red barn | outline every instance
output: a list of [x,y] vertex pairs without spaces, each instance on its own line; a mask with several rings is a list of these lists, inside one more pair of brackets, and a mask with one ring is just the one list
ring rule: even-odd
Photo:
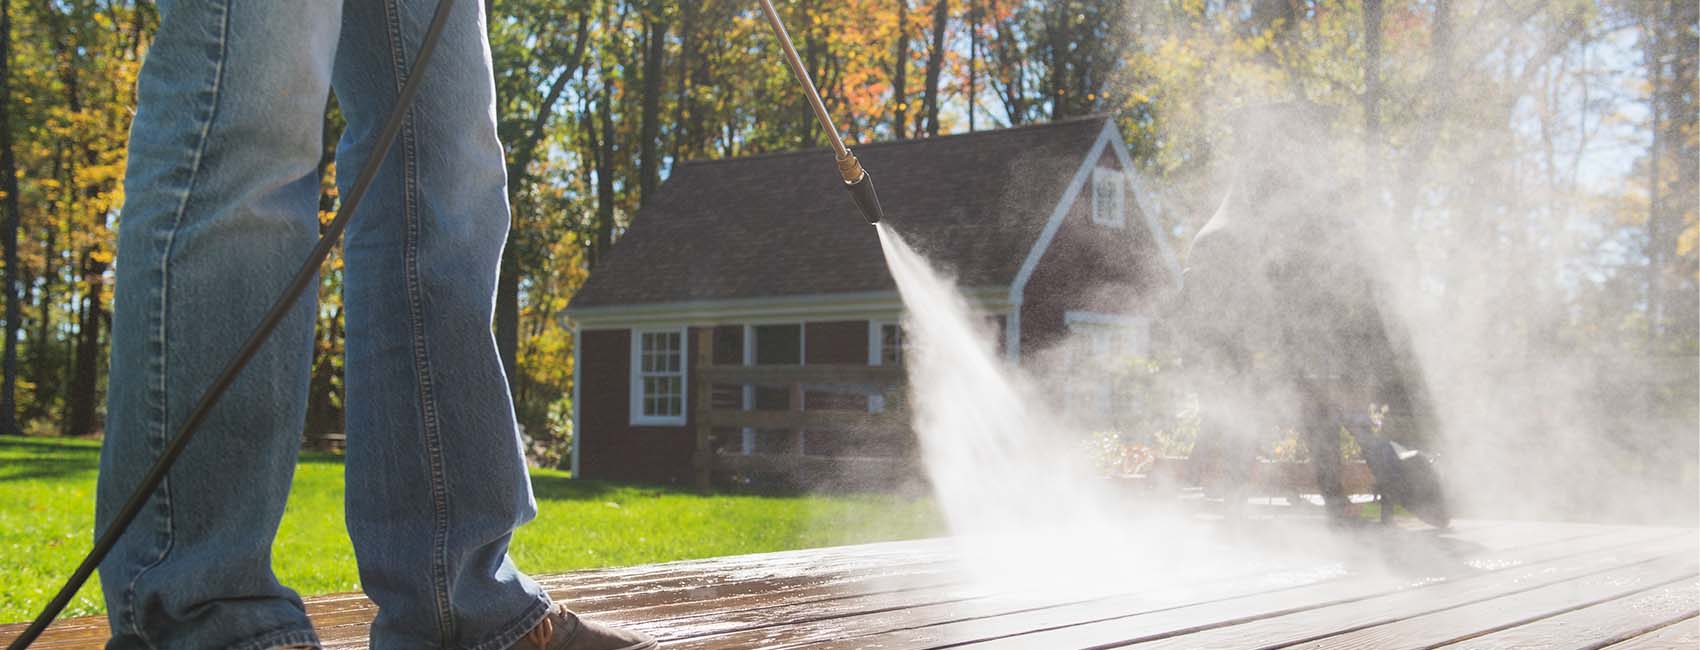
[[[571,467],[576,477],[677,483],[691,477],[695,440],[689,367],[701,340],[712,340],[713,365],[806,365],[819,364],[889,365],[901,362],[900,302],[875,235],[845,195],[829,152],[814,150],[679,164],[572,300],[565,316],[575,335],[575,437]],[[1114,122],[1097,116],[1049,124],[868,145],[855,151],[876,179],[888,223],[926,257],[955,277],[962,291],[996,323],[1006,355],[1020,363],[1071,334],[1084,334],[1092,349],[1137,350],[1147,346],[1150,304],[1159,291],[1177,284],[1179,268]],[[749,410],[788,396],[749,388],[715,398]],[[760,452],[762,437],[747,430],[722,444],[720,454]],[[815,453],[813,443],[798,442],[794,453]]]

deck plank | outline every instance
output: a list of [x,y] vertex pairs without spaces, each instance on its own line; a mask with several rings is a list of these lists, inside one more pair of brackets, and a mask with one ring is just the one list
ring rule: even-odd
[[1700,561],[1688,550],[1680,554],[1503,597],[1327,638],[1299,646],[1308,650],[1355,650],[1369,648],[1432,648],[1529,623],[1624,597],[1680,580],[1689,580],[1700,574]]
[[1607,646],[1605,650],[1655,650],[1692,649],[1700,646],[1700,617],[1692,617],[1687,619],[1618,643]]
[[[811,648],[917,648],[983,642],[1025,633],[1145,615],[1144,625],[1173,632],[1245,614],[1248,605],[1280,611],[1292,602],[1375,594],[1404,587],[1410,579],[1383,576],[1355,578],[1341,566],[1324,564],[1285,574],[1272,570],[1250,580],[1225,584],[1213,589],[1150,590],[1067,604],[1036,603],[1024,598],[993,599],[951,607],[913,609],[879,613],[855,619],[803,625],[696,641],[675,646],[682,648],[740,648],[812,643]],[[1641,542],[1658,533],[1622,530],[1603,533],[1589,531],[1588,536],[1565,545],[1545,542],[1526,547],[1509,546],[1471,559],[1482,570],[1498,570],[1535,561],[1584,553],[1591,549]],[[1053,647],[1042,643],[1033,647]]]
[[[1255,621],[1274,620],[1316,609],[1339,608],[1401,591],[1428,582],[1429,578],[1370,573],[1349,575],[1296,588],[1255,593],[1211,602],[1200,602],[1159,611],[1145,611],[1128,608],[1115,609],[1065,608],[1041,619],[982,622],[963,627],[947,642],[979,648],[1080,647],[1174,639],[1174,647],[1191,648],[1198,633]],[[1485,575],[1497,577],[1511,570],[1505,562],[1539,562],[1571,560],[1585,567],[1596,567],[1589,554],[1579,556],[1569,547],[1550,547],[1546,554],[1527,549],[1513,549],[1483,556],[1486,565],[1500,567],[1488,570]],[[1230,633],[1216,640],[1234,648],[1246,636]],[[1489,590],[1503,589],[1496,580],[1465,580]],[[1314,628],[1299,627],[1315,635]],[[1537,564],[1537,571],[1548,568]],[[1569,568],[1572,572],[1586,569]]]
[[[1433,646],[1494,647],[1580,636],[1577,647],[1635,650],[1693,643],[1700,602],[1700,537],[1692,530],[1527,522],[1461,521],[1450,531],[1383,530],[1323,531],[1316,519],[1301,516],[1230,524],[1200,519],[1199,539],[1267,550],[1227,556],[1240,566],[1211,561],[1181,566],[1135,585],[1090,593],[1078,590],[1039,592],[970,581],[955,562],[956,549],[950,540],[932,539],[695,560],[544,576],[539,579],[552,596],[597,619],[636,627],[660,636],[671,650],[782,648],[915,650],[942,646],[1067,648],[1140,643],[1140,649],[1258,647],[1316,641],[1323,647]],[[329,649],[361,649],[375,606],[358,593],[308,598],[308,609]],[[34,648],[98,648],[107,634],[103,618],[61,620]],[[22,629],[0,625],[0,643]],[[1348,540],[1320,551],[1326,540]]]
[[1506,648],[1559,647],[1555,643],[1570,640],[1564,647],[1579,650],[1608,646],[1616,642],[1635,638],[1700,614],[1700,580],[1688,580],[1641,592],[1630,596],[1445,646],[1446,650],[1489,650]]
[[[1447,581],[1428,583],[1361,600],[1310,609],[1235,625],[1219,627],[1180,637],[1166,638],[1130,646],[1144,650],[1256,648],[1303,643],[1328,634],[1367,628],[1550,585],[1691,550],[1681,539],[1652,543],[1643,543],[1527,564]],[[1126,643],[1125,639],[1106,639]]]

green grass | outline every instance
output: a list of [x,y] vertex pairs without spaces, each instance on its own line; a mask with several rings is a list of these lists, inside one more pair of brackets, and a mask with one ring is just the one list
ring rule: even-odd
[[[537,573],[919,537],[942,533],[942,523],[930,500],[881,495],[819,496],[701,495],[678,489],[569,480],[566,472],[533,469],[532,480],[539,506],[538,519],[517,531],[510,551],[522,569]],[[99,444],[87,441],[37,438],[0,438],[0,622],[28,620],[46,603],[92,545],[93,501]],[[284,583],[307,595],[360,589],[353,552],[344,527],[342,465],[340,456],[304,453],[274,551],[274,569]],[[63,615],[81,616],[105,611],[97,580],[91,580]]]

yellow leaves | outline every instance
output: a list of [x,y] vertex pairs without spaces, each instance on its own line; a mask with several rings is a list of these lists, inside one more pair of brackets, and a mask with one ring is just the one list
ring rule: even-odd
[[1700,222],[1691,219],[1685,226],[1684,230],[1680,233],[1677,239],[1676,251],[1677,255],[1685,257],[1694,255],[1697,247],[1700,243]]

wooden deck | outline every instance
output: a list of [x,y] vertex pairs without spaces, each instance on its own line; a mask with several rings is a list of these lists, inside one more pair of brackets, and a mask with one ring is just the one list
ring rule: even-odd
[[[822,649],[1057,648],[1606,648],[1613,649],[1700,648],[1700,531],[1688,529],[1465,521],[1446,532],[1380,528],[1343,532],[1355,551],[1246,569],[1200,571],[1200,578],[1126,584],[1118,593],[1040,595],[966,581],[955,565],[949,540],[925,540],[721,558],[548,576],[542,580],[555,596],[587,614],[646,630],[676,650],[802,647]],[[361,648],[373,608],[361,595],[349,594],[310,599],[310,613],[330,648]],[[99,618],[61,621],[35,648],[98,648],[105,626]],[[1251,540],[1269,536],[1253,522],[1224,530]],[[1311,523],[1287,521],[1274,526],[1320,528]],[[0,626],[0,642],[18,630]]]

